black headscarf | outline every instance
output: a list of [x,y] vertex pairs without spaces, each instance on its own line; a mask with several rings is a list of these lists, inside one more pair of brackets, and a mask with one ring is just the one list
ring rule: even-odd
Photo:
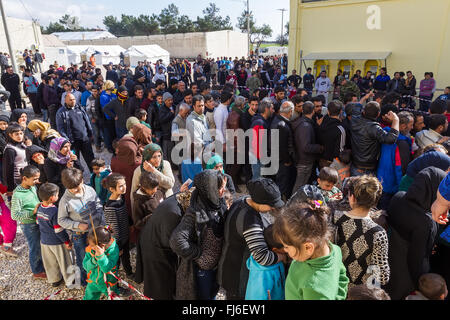
[[442,170],[438,168],[434,167],[430,167],[421,171],[414,179],[414,181],[408,190],[405,199],[415,204],[421,208],[425,211],[430,212],[432,204],[433,204],[437,197],[437,192],[440,184],[442,180],[446,177],[446,173]]
[[[196,188],[192,196],[194,202],[191,198],[191,203],[195,206],[201,205],[205,211],[218,211],[221,207],[221,199],[219,196],[219,189],[220,185],[223,181],[222,175],[218,171],[214,170],[205,170],[195,176],[194,181],[194,187]],[[198,198],[202,202],[198,203]],[[199,204],[194,203],[196,202]]]

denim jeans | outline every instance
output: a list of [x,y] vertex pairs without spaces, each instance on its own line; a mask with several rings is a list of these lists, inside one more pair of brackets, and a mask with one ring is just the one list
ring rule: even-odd
[[76,261],[77,266],[80,268],[81,274],[81,285],[85,286],[86,285],[86,281],[87,275],[85,269],[84,269],[82,264],[86,253],[85,249],[87,245],[87,233],[80,235],[78,235],[74,233],[72,237],[73,246],[75,251]]
[[26,238],[28,244],[29,250],[29,261],[31,269],[33,274],[41,273],[45,271],[41,255],[40,232],[38,224],[34,223],[32,224],[20,224],[20,227],[24,234]]
[[41,109],[43,116],[43,122],[48,122],[48,110],[46,109]]
[[116,125],[115,131],[116,129],[116,135],[117,139],[120,139],[129,132],[128,131],[126,128],[121,128]]
[[351,165],[351,177],[358,176],[368,175],[375,176],[376,178],[377,174],[376,170],[360,169],[359,169],[353,165]]
[[296,167],[297,175],[294,187],[291,194],[295,194],[299,189],[305,185],[307,185],[310,179],[314,165],[315,164],[297,164]]
[[96,123],[92,123],[93,134],[95,146],[100,148],[101,147],[102,135],[102,131],[99,126],[98,122],[94,122]]
[[216,281],[216,270],[204,270],[198,269],[196,274],[198,299],[201,300],[214,300],[215,296],[216,296],[219,289],[219,286]]

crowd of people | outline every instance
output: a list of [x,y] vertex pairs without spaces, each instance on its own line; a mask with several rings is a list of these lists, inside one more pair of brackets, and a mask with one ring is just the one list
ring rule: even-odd
[[[55,287],[71,285],[69,252],[73,251],[87,300],[130,295],[130,290],[118,284],[118,269],[123,268],[128,279],[144,284],[144,295],[158,300],[185,299],[213,300],[220,291],[228,300],[400,300],[445,300],[450,277],[450,241],[447,212],[450,205],[449,150],[450,86],[436,100],[432,100],[436,85],[430,72],[420,84],[420,111],[414,108],[416,80],[410,71],[406,78],[398,71],[391,80],[385,68],[374,78],[369,72],[363,79],[359,71],[351,77],[340,70],[332,83],[324,70],[316,80],[309,69],[302,78],[295,70],[287,77],[287,56],[203,59],[200,55],[193,64],[183,59],[172,60],[170,64],[142,62],[132,71],[127,64],[107,65],[105,78],[93,60],[69,67],[53,65],[36,80],[28,62],[21,77],[7,65],[0,79],[9,95],[10,116],[0,115],[1,198],[0,233],[1,253],[12,258],[18,257],[13,247],[18,225],[28,242],[30,268],[34,279],[45,279]],[[269,150],[279,164],[276,174],[264,175],[263,138],[278,130],[277,141],[270,141],[280,151]],[[232,132],[242,130],[253,133],[242,148],[229,148]],[[173,148],[187,140],[192,142],[180,163],[175,162]],[[31,103],[35,118],[21,105],[19,87],[22,83]],[[240,164],[222,156],[224,151],[238,158],[243,152],[246,163]],[[106,150],[112,154],[111,164],[94,154]],[[213,142],[224,148],[201,156]],[[136,247],[136,265],[131,264],[130,249]],[[89,171],[90,181],[84,181],[83,170]],[[178,177],[182,187],[174,188]]]

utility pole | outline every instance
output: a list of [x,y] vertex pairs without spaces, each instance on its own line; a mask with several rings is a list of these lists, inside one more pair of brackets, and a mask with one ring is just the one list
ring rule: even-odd
[[281,46],[285,45],[284,44],[284,12],[288,10],[286,9],[277,9],[277,10],[282,12],[282,17],[281,34]]
[[248,41],[248,56],[250,56],[251,47],[250,28],[250,16],[251,18],[249,7],[249,0],[247,0],[247,23]]
[[11,42],[7,25],[6,17],[3,6],[3,0],[0,0],[0,9],[2,17],[3,25],[7,42],[8,47],[9,51],[9,56],[10,54],[13,69],[15,73],[18,73],[17,65],[16,64],[15,57]]

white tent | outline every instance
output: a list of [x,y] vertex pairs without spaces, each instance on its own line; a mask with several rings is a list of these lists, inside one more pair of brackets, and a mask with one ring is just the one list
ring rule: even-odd
[[68,52],[68,62],[72,64],[80,64],[82,60],[81,59],[81,53],[88,48],[88,45],[74,45],[72,46],[67,46]]
[[55,32],[51,34],[54,35],[58,37],[60,41],[65,41],[86,40],[95,40],[109,38],[116,38],[114,35],[107,31],[85,31],[81,32]]
[[96,46],[90,46],[81,52],[81,61],[89,61],[90,56],[95,53],[96,65],[106,65],[112,62],[115,66],[120,63],[120,53],[127,50],[118,45],[110,45],[100,46],[94,45]]
[[66,45],[59,40],[56,36],[52,35],[43,35],[43,42],[45,48],[39,48],[41,52],[45,57],[43,64],[43,68],[48,68],[49,64],[59,63],[57,64],[62,65],[69,66],[68,55],[68,50]]
[[137,45],[129,48],[125,53],[125,59],[129,59],[130,66],[133,67],[137,66],[138,61],[142,61],[146,60],[154,63],[161,58],[166,66],[170,63],[170,53],[158,45]]

